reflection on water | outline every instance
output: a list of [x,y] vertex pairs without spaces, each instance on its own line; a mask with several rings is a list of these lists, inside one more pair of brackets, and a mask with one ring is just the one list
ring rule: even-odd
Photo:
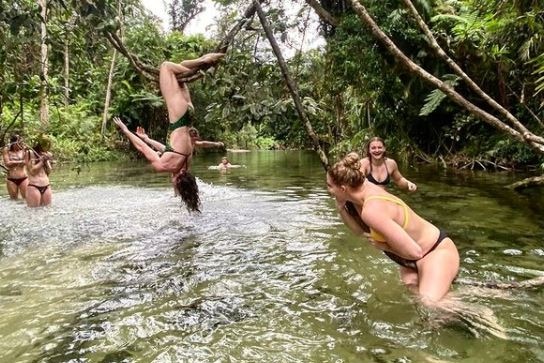
[[[397,266],[354,237],[340,223],[324,187],[324,173],[315,154],[295,151],[228,155],[231,162],[248,166],[223,173],[206,168],[216,163],[217,155],[199,155],[195,163],[195,174],[199,176],[204,212],[199,215],[190,214],[179,205],[165,175],[151,173],[145,164],[122,165],[96,164],[78,174],[66,167],[53,175],[54,199],[52,208],[30,210],[22,203],[8,200],[2,190],[0,230],[0,301],[4,318],[0,321],[0,362],[231,362],[488,362],[544,362],[543,337],[542,289],[503,291],[456,286],[455,291],[466,302],[492,311],[505,332],[504,339],[490,333],[486,326],[477,326],[483,320],[469,317],[436,326],[434,318],[421,311],[399,281]],[[448,231],[458,244],[462,258],[461,277],[480,280],[519,280],[541,275],[543,223],[531,202],[543,196],[516,195],[501,188],[509,176],[484,174],[471,176],[443,174],[430,169],[408,170],[404,173],[418,183],[418,193],[404,196],[415,209]]]

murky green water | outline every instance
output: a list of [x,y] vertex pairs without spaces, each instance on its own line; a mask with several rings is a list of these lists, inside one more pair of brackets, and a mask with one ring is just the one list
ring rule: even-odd
[[[220,155],[198,155],[193,172],[200,178],[204,213],[192,216],[181,208],[165,175],[152,173],[144,163],[91,165],[78,173],[65,166],[52,175],[54,198],[52,208],[33,210],[7,199],[4,187],[0,193],[0,310],[0,362],[493,362],[544,362],[544,289],[497,291],[455,285],[454,292],[468,304],[494,316],[502,331],[498,335],[475,316],[439,324],[418,307],[398,279],[397,266],[354,236],[340,223],[324,184],[324,173],[316,156],[310,152],[260,152],[228,155],[232,163],[248,166],[223,173],[206,168],[219,162]],[[419,184],[416,195],[401,194],[416,210],[449,232],[459,246],[462,260],[461,278],[504,281],[524,279],[544,275],[544,251],[543,192],[535,191],[517,194],[502,187],[522,176],[504,174],[443,172],[429,167],[406,168],[405,174]]]

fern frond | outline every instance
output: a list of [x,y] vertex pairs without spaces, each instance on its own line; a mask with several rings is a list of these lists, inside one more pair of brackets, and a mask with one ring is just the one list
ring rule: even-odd
[[446,96],[443,92],[438,89],[434,89],[425,99],[425,103],[421,109],[420,108],[419,116],[427,116],[433,112],[439,106],[442,101]]
[[[438,89],[434,89],[425,99],[425,103],[420,110],[419,115],[422,116],[427,116],[436,110],[446,96],[443,92]],[[455,87],[460,79],[458,76],[452,74],[448,74],[443,77],[445,83],[453,87]]]
[[532,73],[536,76],[541,76],[535,82],[535,95],[539,93],[543,90],[544,90],[544,53],[543,53],[538,56],[529,62],[534,62],[535,64],[536,70]]

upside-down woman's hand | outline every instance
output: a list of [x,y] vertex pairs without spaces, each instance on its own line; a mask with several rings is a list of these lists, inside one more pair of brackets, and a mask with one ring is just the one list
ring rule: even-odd
[[140,138],[144,140],[148,138],[148,135],[146,133],[144,128],[140,126],[139,125],[136,129],[136,135],[140,137]]
[[115,117],[114,116],[113,121],[121,131],[126,132],[128,131],[128,128],[122,121],[119,117]]

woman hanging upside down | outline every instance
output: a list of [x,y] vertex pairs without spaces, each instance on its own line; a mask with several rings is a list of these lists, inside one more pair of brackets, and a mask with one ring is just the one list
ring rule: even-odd
[[210,53],[196,59],[183,61],[179,64],[170,62],[161,63],[159,79],[160,89],[166,104],[168,113],[170,136],[165,145],[159,144],[157,149],[164,152],[159,156],[154,149],[149,146],[136,134],[130,131],[124,123],[117,116],[113,119],[116,124],[136,148],[149,160],[155,171],[171,173],[171,180],[177,195],[180,195],[188,210],[200,212],[200,201],[196,179],[189,172],[193,151],[198,139],[198,133],[191,131],[192,117],[194,110],[187,85],[178,83],[177,75],[185,76],[194,74],[195,70],[204,69],[217,63],[224,55],[223,53]]

